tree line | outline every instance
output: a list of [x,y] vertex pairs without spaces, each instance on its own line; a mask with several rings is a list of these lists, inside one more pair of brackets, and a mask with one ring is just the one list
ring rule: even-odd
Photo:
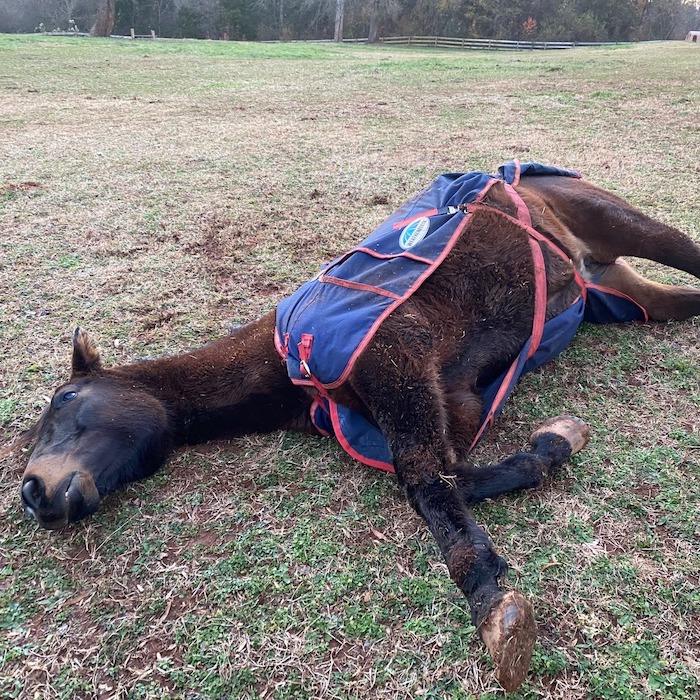
[[22,32],[64,30],[89,31],[101,16],[114,34],[129,35],[132,27],[138,35],[154,31],[159,36],[170,37],[245,40],[268,40],[368,38],[372,41],[383,35],[432,35],[452,37],[573,41],[626,41],[682,38],[690,29],[700,29],[700,2],[696,0],[0,0],[0,32]]

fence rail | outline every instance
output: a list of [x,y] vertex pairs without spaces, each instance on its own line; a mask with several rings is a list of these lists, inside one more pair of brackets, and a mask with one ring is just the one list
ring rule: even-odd
[[[380,37],[379,42],[386,45],[403,45],[421,47],[496,50],[528,50],[565,49],[578,47],[609,46],[623,44],[628,42],[607,42],[603,43],[589,42],[568,42],[548,41],[544,42],[516,40],[477,39],[429,36],[396,36],[398,37]],[[178,40],[168,37],[158,37],[153,29],[147,34],[137,35],[132,27],[130,35],[124,36],[112,35],[112,38],[131,39],[159,39]],[[70,31],[66,32],[55,31],[42,33],[46,35],[59,36],[78,36],[89,37],[89,33]],[[315,40],[293,40],[284,43],[333,43],[333,39],[317,39]],[[345,38],[342,43],[359,44],[368,42],[368,38]],[[281,43],[280,40],[266,40],[259,43]]]
[[384,37],[380,39],[381,43],[389,45],[405,45],[423,47],[473,49],[490,50],[539,50],[562,49],[591,46],[604,46],[617,45],[624,42],[607,42],[603,43],[587,42],[537,41],[513,40],[481,39],[458,38],[429,36],[399,36],[397,37]]

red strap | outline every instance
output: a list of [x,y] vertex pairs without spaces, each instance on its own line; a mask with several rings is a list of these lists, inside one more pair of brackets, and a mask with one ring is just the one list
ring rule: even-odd
[[528,208],[523,200],[515,190],[513,186],[507,183],[504,183],[504,188],[511,198],[517,209],[517,217],[520,223],[529,228],[532,228],[532,219]]
[[537,241],[530,237],[529,241],[533,259],[535,278],[535,289],[532,338],[530,348],[527,357],[528,360],[534,355],[539,346],[542,339],[547,307],[547,284],[545,263],[541,248]]
[[515,172],[513,180],[511,184],[515,187],[519,184],[521,175],[521,165],[519,159],[514,159],[515,168]]
[[[532,329],[527,359],[533,356],[541,343],[546,316],[547,300],[547,285],[546,270],[543,253],[538,241],[543,240],[550,242],[546,238],[537,233],[532,227],[532,220],[527,206],[511,185],[505,184],[505,188],[517,208],[518,216],[516,223],[525,228],[529,235],[528,239],[533,260],[535,287]],[[511,365],[502,382],[494,398],[489,411],[470,446],[469,451],[473,449],[482,436],[487,427],[493,424],[495,414],[501,402],[508,391],[520,358],[520,352]],[[490,209],[511,219],[509,215],[492,208]]]
[[314,338],[312,334],[305,333],[301,335],[301,341],[297,344],[300,360],[300,374],[308,378],[317,390],[320,396],[325,398],[329,398],[327,391],[320,381],[312,373],[309,364]]
[[315,397],[312,402],[310,409],[310,415],[311,421],[315,428],[322,436],[326,437],[330,437],[332,434],[319,426],[316,420],[316,411],[319,409],[323,410],[328,416],[330,413],[323,403],[319,399],[318,397]]
[[487,427],[491,426],[494,421],[494,416],[500,402],[507,391],[517,367],[520,354],[514,361],[505,376],[493,401],[489,412],[480,427],[475,437],[469,447],[467,452],[471,452],[481,438]]
[[301,340],[297,345],[300,361],[300,373],[304,376],[311,377],[311,372],[308,363],[310,357],[313,344],[313,335],[305,333],[301,334]]

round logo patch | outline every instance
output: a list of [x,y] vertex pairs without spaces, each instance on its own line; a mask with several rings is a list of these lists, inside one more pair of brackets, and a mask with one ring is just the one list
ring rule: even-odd
[[410,223],[404,228],[399,237],[399,244],[402,249],[407,250],[411,248],[424,239],[428,232],[430,227],[430,219],[427,217],[422,217]]

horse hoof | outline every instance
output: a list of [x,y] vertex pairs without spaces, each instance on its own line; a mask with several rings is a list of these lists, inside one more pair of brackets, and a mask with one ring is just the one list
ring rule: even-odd
[[494,662],[496,679],[507,692],[511,692],[520,686],[527,673],[537,637],[537,629],[531,605],[520,593],[512,591],[505,594],[491,611],[478,630]]
[[554,434],[563,437],[571,447],[571,455],[575,454],[583,448],[588,442],[590,429],[588,425],[580,418],[573,416],[560,416],[548,419],[538,426],[529,438],[530,443],[534,444],[535,439],[541,435],[547,433]]

